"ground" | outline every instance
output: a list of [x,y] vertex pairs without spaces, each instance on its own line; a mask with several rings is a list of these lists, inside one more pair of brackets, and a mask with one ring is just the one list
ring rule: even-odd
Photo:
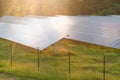
[[[71,70],[70,79],[73,80],[103,80],[103,56],[106,55],[106,80],[119,80],[120,78],[120,50],[110,48],[96,45],[82,42],[74,41],[66,39],[63,39],[59,41],[53,45],[44,50],[40,56],[40,70],[38,73],[37,60],[38,56],[37,54],[37,50],[26,47],[6,40],[0,39],[0,80],[69,80],[69,58],[68,54],[70,51],[71,56],[70,60]],[[13,46],[13,65],[11,68],[10,61],[10,44],[14,45]],[[56,46],[56,55],[53,54],[54,48],[55,44]]]

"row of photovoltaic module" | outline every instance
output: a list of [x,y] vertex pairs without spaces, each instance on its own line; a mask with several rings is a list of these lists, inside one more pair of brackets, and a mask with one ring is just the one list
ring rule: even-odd
[[[38,48],[41,50],[42,50],[53,44],[59,40],[63,38],[67,38],[80,41],[86,42],[99,45],[106,46],[114,48],[120,49],[120,17],[115,16],[58,16],[52,17],[34,16],[17,17],[11,16],[4,16],[0,18],[0,37],[17,43],[34,48],[40,47]],[[67,37],[65,36],[69,35],[69,37]]]

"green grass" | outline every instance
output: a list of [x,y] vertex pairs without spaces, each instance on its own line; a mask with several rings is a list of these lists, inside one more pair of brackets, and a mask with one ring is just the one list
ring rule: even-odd
[[[0,80],[12,80],[10,79],[17,80],[69,80],[68,73],[69,68],[68,67],[68,53],[70,50],[71,54],[71,80],[104,80],[102,79],[103,75],[103,56],[105,53],[106,57],[106,80],[119,80],[120,78],[120,50],[100,46],[86,43],[82,42],[72,41],[70,39],[70,44],[68,44],[68,40],[66,39],[61,40],[56,43],[57,49],[56,51],[57,53],[55,57],[53,54],[53,45],[49,47],[43,51],[40,57],[40,70],[38,73],[37,64],[37,50],[33,49],[20,45],[1,39],[0,40]],[[11,69],[10,62],[10,44],[13,44],[13,52],[14,50],[13,59],[13,66]]]

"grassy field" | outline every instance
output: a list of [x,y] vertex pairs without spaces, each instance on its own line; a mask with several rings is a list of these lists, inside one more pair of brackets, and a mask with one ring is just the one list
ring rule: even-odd
[[10,46],[11,42],[1,39],[0,40],[0,80],[69,80],[69,76],[68,73],[69,69],[68,62],[69,62],[68,57],[68,53],[70,50],[71,54],[71,80],[103,80],[103,56],[105,53],[106,57],[106,80],[119,80],[120,78],[120,50],[112,49],[107,47],[103,47],[96,45],[85,43],[84,42],[70,41],[70,44],[69,44],[67,39],[64,39],[59,41],[55,44],[54,45],[56,45],[56,54],[54,57],[53,53],[54,49],[53,45],[47,48],[46,50],[42,51],[42,53],[40,56],[40,70],[38,73],[37,62],[37,50],[32,49],[24,46],[13,43],[14,52],[13,55],[13,67],[10,66]]

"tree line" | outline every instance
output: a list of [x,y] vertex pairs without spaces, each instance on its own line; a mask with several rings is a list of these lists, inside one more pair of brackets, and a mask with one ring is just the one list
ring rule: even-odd
[[120,15],[120,0],[0,0],[0,16],[6,15],[17,16],[34,15],[44,15],[48,16],[57,15]]

